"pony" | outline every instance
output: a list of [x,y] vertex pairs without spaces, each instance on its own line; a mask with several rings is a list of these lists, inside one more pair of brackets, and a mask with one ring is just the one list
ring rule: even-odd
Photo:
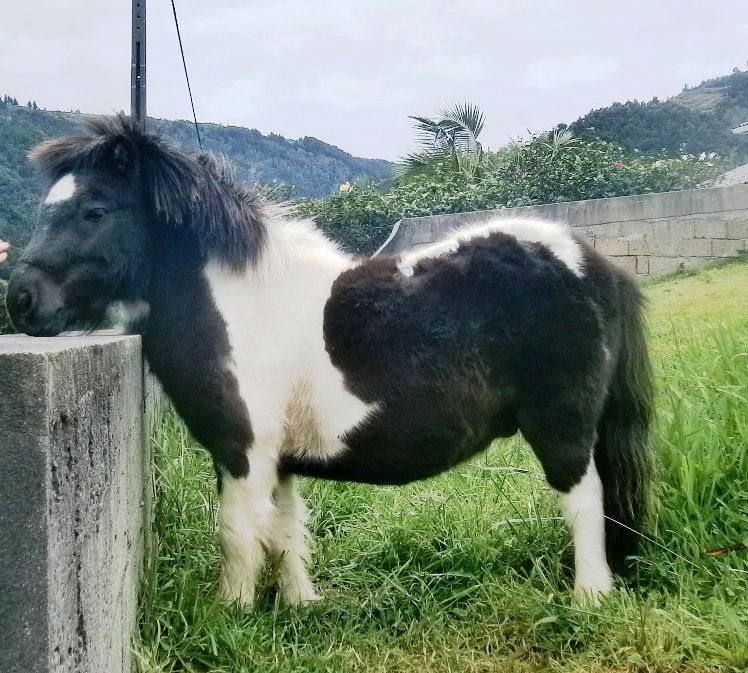
[[55,335],[72,327],[97,328],[115,305],[126,310],[129,332],[141,334],[145,359],[192,434],[212,455],[220,496],[219,532],[223,561],[218,590],[223,598],[251,606],[266,559],[277,563],[279,595],[291,605],[319,599],[310,577],[305,504],[296,491],[296,476],[379,484],[402,484],[435,476],[486,449],[494,440],[521,432],[537,456],[573,536],[576,593],[595,598],[614,589],[614,572],[625,572],[646,516],[651,469],[647,438],[652,412],[652,384],[643,319],[643,299],[634,280],[558,222],[498,219],[400,255],[353,258],[324,236],[313,223],[266,203],[232,179],[230,168],[210,155],[188,153],[120,117],[92,119],[81,134],[43,142],[29,155],[48,185],[32,238],[9,283],[7,305],[14,326],[30,335]]

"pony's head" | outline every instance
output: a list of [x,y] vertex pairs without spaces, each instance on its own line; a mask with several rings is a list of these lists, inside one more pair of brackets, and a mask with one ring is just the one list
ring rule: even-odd
[[47,194],[40,207],[36,229],[8,286],[7,307],[14,326],[30,335],[55,335],[72,327],[94,328],[103,322],[112,303],[147,301],[151,268],[158,263],[158,240],[162,246],[178,228],[193,241],[204,261],[210,256],[239,271],[257,258],[265,236],[259,213],[251,195],[233,184],[226,170],[217,166],[210,157],[188,154],[153,134],[146,133],[123,117],[95,119],[88,124],[88,133],[45,142],[33,150],[30,156],[46,181]]

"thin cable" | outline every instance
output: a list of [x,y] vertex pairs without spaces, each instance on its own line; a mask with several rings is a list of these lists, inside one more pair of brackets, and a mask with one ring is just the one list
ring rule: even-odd
[[174,0],[171,0],[171,4],[173,12],[178,39],[187,85],[193,116],[194,124],[197,136],[198,143],[201,151],[203,150],[198,124],[196,117],[195,109],[186,62],[179,25],[178,20],[177,13]]

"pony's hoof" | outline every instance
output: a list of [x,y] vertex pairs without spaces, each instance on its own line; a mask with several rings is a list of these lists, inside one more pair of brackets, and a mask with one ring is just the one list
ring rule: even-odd
[[582,604],[593,606],[599,605],[602,599],[611,594],[614,589],[612,579],[610,581],[584,585],[576,584],[574,590],[574,596],[576,601]]
[[322,597],[315,591],[311,584],[306,586],[284,587],[281,588],[281,596],[285,604],[292,606],[306,606],[321,601]]
[[247,608],[252,608],[255,602],[254,589],[246,587],[242,584],[231,583],[222,579],[218,591],[218,598],[220,601],[236,605]]

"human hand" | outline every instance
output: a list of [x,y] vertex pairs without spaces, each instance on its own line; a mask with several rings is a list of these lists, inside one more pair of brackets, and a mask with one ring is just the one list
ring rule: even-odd
[[8,251],[11,245],[7,242],[0,240],[0,265],[6,260],[8,255],[7,251]]

